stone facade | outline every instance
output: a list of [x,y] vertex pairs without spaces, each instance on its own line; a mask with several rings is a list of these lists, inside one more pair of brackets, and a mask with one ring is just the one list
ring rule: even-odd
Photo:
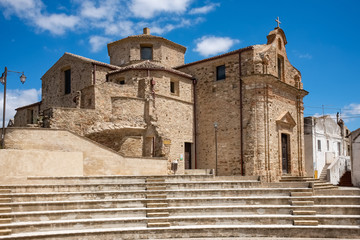
[[[149,35],[149,29],[144,29],[144,34],[130,37],[108,44],[108,51],[111,64],[102,63],[76,55],[67,53],[43,76],[43,96],[40,111],[44,118],[43,126],[70,130],[100,143],[124,155],[162,157],[167,157],[169,169],[171,160],[179,159],[179,173],[183,173],[185,169],[215,169],[218,175],[260,175],[264,181],[276,181],[284,174],[305,176],[303,144],[303,97],[308,93],[302,89],[301,73],[292,66],[287,58],[285,46],[287,42],[283,29],[275,28],[267,37],[267,44],[251,46],[221,55],[184,65],[184,56],[186,48],[161,37]],[[21,118],[14,121],[22,125]],[[214,129],[214,123],[219,124]]]
[[351,139],[351,160],[352,184],[357,187],[360,187],[360,128],[356,130],[352,132],[350,137]]

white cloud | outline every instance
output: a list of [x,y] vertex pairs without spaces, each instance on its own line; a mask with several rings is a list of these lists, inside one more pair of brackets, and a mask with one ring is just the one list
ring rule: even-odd
[[53,34],[58,35],[64,34],[67,29],[73,29],[78,24],[80,19],[76,16],[67,15],[63,13],[59,14],[50,14],[42,13],[45,7],[41,0],[0,0],[0,5],[4,7],[4,15],[9,18],[11,15],[15,15],[21,19],[25,20],[28,23],[35,26],[40,30],[43,31],[47,30]]
[[[39,101],[41,94],[41,89],[38,90],[34,89],[22,90],[16,89],[18,90],[8,90],[7,92],[6,105],[6,111],[5,124],[7,125],[9,121],[9,120],[13,118],[16,112],[15,109],[19,107],[28,105]],[[3,108],[3,97],[1,97],[0,102],[0,111],[1,115],[2,117]],[[1,116],[0,124],[0,128],[2,126],[2,122],[3,120]],[[0,95],[3,96],[3,92],[0,92]]]
[[63,14],[53,14],[46,16],[44,15],[40,16],[35,19],[35,24],[43,30],[47,30],[52,33],[57,35],[61,35],[65,33],[67,29],[74,29],[79,22],[79,18],[75,16],[70,16]]
[[107,35],[108,35],[128,36],[134,34],[134,30],[136,27],[133,22],[124,20],[124,21],[119,22],[110,24],[105,22],[102,24],[105,24],[104,28]]
[[[136,34],[142,34],[142,27],[150,27],[152,34],[164,34],[179,28],[188,27],[202,22],[204,18],[199,17],[187,14],[193,0],[132,0],[128,1],[124,0],[70,0],[67,6],[63,5],[49,11],[46,5],[48,1],[40,0],[0,0],[0,10],[7,19],[14,16],[20,19],[25,23],[35,28],[36,32],[49,32],[54,35],[62,35],[70,31],[88,32],[95,31],[98,36],[103,35],[103,39],[97,38],[92,38],[91,47],[93,52],[100,50],[100,42],[106,38],[123,37]],[[220,4],[210,4],[203,7],[191,10],[192,13],[203,14],[214,9]]]
[[91,36],[89,40],[89,42],[91,46],[91,51],[93,52],[97,52],[101,50],[110,40],[109,38],[100,36]]
[[232,39],[228,37],[205,36],[201,38],[196,40],[197,44],[195,49],[193,50],[197,52],[201,55],[206,57],[211,55],[215,55],[224,52],[228,51],[232,46],[238,43],[240,43],[240,41],[236,39]]
[[218,3],[214,3],[212,4],[206,5],[202,7],[196,8],[191,9],[189,13],[190,14],[205,14],[209,12],[214,10],[217,7],[221,5]]
[[189,0],[132,0],[132,2],[130,5],[130,9],[135,15],[137,17],[149,19],[162,12],[171,13],[177,13],[179,14],[185,12],[191,1]]

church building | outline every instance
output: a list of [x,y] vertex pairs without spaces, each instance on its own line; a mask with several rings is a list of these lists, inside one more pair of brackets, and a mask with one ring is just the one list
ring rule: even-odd
[[40,102],[18,108],[14,123],[14,127],[35,126],[43,128],[65,129],[103,145],[124,156],[150,158],[167,158],[169,174],[172,160],[179,159],[178,173],[182,174],[191,169],[214,169],[217,175],[233,175],[260,176],[263,181],[278,181],[282,175],[305,176],[303,113],[303,97],[307,95],[302,85],[300,72],[290,64],[286,52],[287,39],[283,30],[278,26],[268,34],[266,44],[251,46],[191,63],[184,64],[185,47],[162,37],[151,35],[149,29],[145,28],[143,34],[128,37],[108,44],[108,54],[110,58],[110,64],[97,61],[66,52],[42,77],[42,98]]

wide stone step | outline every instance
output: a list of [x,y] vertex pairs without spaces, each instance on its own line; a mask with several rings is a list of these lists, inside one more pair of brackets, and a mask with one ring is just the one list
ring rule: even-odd
[[230,225],[219,225],[215,226],[211,225],[201,226],[181,226],[165,228],[114,228],[103,228],[83,229],[64,231],[35,232],[22,234],[14,234],[10,236],[2,236],[0,239],[13,239],[11,240],[23,239],[32,240],[41,238],[49,240],[58,239],[74,239],[81,240],[98,239],[100,236],[106,239],[153,239],[176,238],[203,238],[207,239],[214,238],[240,237],[267,236],[286,238],[297,238],[300,236],[304,238],[308,237],[317,238],[357,238],[360,234],[360,229],[355,226],[351,227],[338,225],[339,226],[296,226],[292,225]]
[[136,217],[146,217],[146,208],[109,208],[107,209],[84,209],[66,210],[44,211],[18,212],[0,214],[0,224],[3,219],[11,219],[15,222],[24,222],[45,221],[64,220],[85,219],[90,218],[94,219],[99,218]]
[[[175,181],[173,182],[188,181],[200,181],[213,180],[216,178],[212,175],[172,175],[150,176],[129,176],[109,175],[104,176],[73,176],[51,177],[28,177],[28,183],[37,183],[39,182],[43,184],[46,183],[53,184],[58,183],[56,184],[67,183],[102,183],[136,183],[140,181],[144,181],[148,178],[165,178],[166,182],[170,182]],[[258,177],[244,177],[238,176],[240,177],[232,178],[240,181],[244,180],[254,180]]]
[[148,225],[146,225],[150,228],[163,227],[169,227],[172,225],[168,222],[155,222],[153,223],[148,223]]
[[146,194],[165,194],[169,197],[195,197],[218,196],[257,196],[282,195],[286,196],[290,195],[290,192],[301,191],[310,191],[310,189],[271,188],[240,188],[238,189],[203,189],[165,190],[158,191],[156,190],[138,190],[116,191],[97,191],[75,192],[62,192],[30,193],[20,193],[4,194],[0,195],[0,198],[12,198],[12,201],[16,202],[25,201],[47,201],[52,200],[56,201],[65,200],[81,200],[98,199],[141,198],[145,198]]
[[317,226],[319,224],[317,220],[294,220],[294,225],[297,226]]
[[350,196],[360,196],[360,188],[356,188],[352,187],[353,188],[346,188],[328,189],[315,189],[315,194],[313,195],[322,196],[345,196],[343,195]]
[[0,189],[0,194],[6,194],[11,193],[11,189],[5,188],[7,189]]
[[205,181],[167,182],[158,182],[160,183],[153,182],[147,183],[139,181],[141,182],[129,183],[99,183],[65,184],[32,184],[4,185],[0,185],[0,189],[6,188],[7,191],[3,191],[2,193],[21,193],[44,192],[64,192],[97,191],[124,190],[142,190],[150,187],[154,187],[167,186],[168,190],[183,189],[207,189],[216,188],[214,189],[223,188],[233,188],[256,187],[260,185],[260,181]]
[[13,232],[9,229],[0,229],[0,237],[5,235],[9,235]]
[[12,211],[12,209],[8,207],[1,207],[0,205],[0,213],[8,213]]
[[291,204],[295,206],[312,206],[314,205],[314,201],[292,201]]
[[60,210],[82,209],[119,208],[140,208],[146,206],[146,199],[134,199],[113,199],[91,200],[79,200],[57,201],[40,201],[24,202],[20,202],[4,203],[0,204],[0,208],[5,207],[10,207],[14,212],[29,211],[37,211]]
[[26,222],[17,222],[9,224],[1,224],[0,229],[11,229],[12,233],[21,233],[37,231],[41,232],[43,231],[66,230],[82,229],[101,228],[111,228],[121,226],[124,228],[137,227],[147,227],[147,221],[146,217],[141,217],[137,218],[133,217],[128,217],[126,218],[117,218],[85,219],[63,220],[48,221]]
[[294,215],[316,215],[317,212],[312,210],[293,210],[292,213]]
[[[66,231],[75,229],[98,228],[109,228],[118,226],[122,226],[124,228],[149,226],[150,223],[154,224],[168,223],[172,226],[192,226],[196,225],[200,226],[205,225],[254,225],[288,225],[293,223],[296,225],[311,225],[311,222],[314,221],[313,216],[272,215],[240,215],[216,216],[211,215],[207,216],[193,216],[171,217],[165,218],[161,217],[157,218],[146,218],[142,217],[136,218],[112,218],[90,219],[80,219],[68,220],[50,221],[28,222],[22,222],[7,224],[1,224],[0,228],[5,229],[3,228],[11,229],[13,233],[33,232],[35,228],[38,231],[49,231],[66,229]],[[320,224],[323,223],[336,226],[340,224],[358,226],[359,220],[359,216],[347,217],[337,216],[334,220],[333,216],[327,216],[323,218],[320,216],[316,216]],[[309,224],[305,224],[306,221]]]
[[11,202],[11,198],[0,198],[0,203],[7,203]]
[[3,224],[7,224],[12,222],[12,218],[2,218],[0,215],[0,225]]

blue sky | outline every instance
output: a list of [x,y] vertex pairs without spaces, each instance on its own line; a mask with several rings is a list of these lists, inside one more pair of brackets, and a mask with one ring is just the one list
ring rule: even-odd
[[[279,16],[288,41],[286,48],[290,62],[301,71],[304,88],[310,94],[304,98],[305,116],[316,115],[329,114],[340,112],[350,130],[354,130],[360,127],[360,78],[358,72],[360,65],[360,50],[358,44],[360,32],[360,22],[359,18],[360,0],[326,0],[278,1],[206,0],[66,0],[61,1],[41,0],[0,0],[0,24],[2,32],[0,40],[1,57],[0,62],[0,74],[6,66],[13,71],[24,71],[28,78],[26,83],[21,85],[18,74],[10,73],[8,77],[8,104],[7,119],[13,116],[15,108],[38,101],[41,95],[41,77],[66,51],[104,62],[109,62],[106,43],[131,35],[141,34],[144,27],[149,27],[152,34],[162,36],[187,47],[185,58],[186,63],[194,61],[251,45],[266,43],[266,36],[276,25],[275,18]],[[0,95],[4,90],[0,85]],[[2,96],[0,101],[2,113]]]

